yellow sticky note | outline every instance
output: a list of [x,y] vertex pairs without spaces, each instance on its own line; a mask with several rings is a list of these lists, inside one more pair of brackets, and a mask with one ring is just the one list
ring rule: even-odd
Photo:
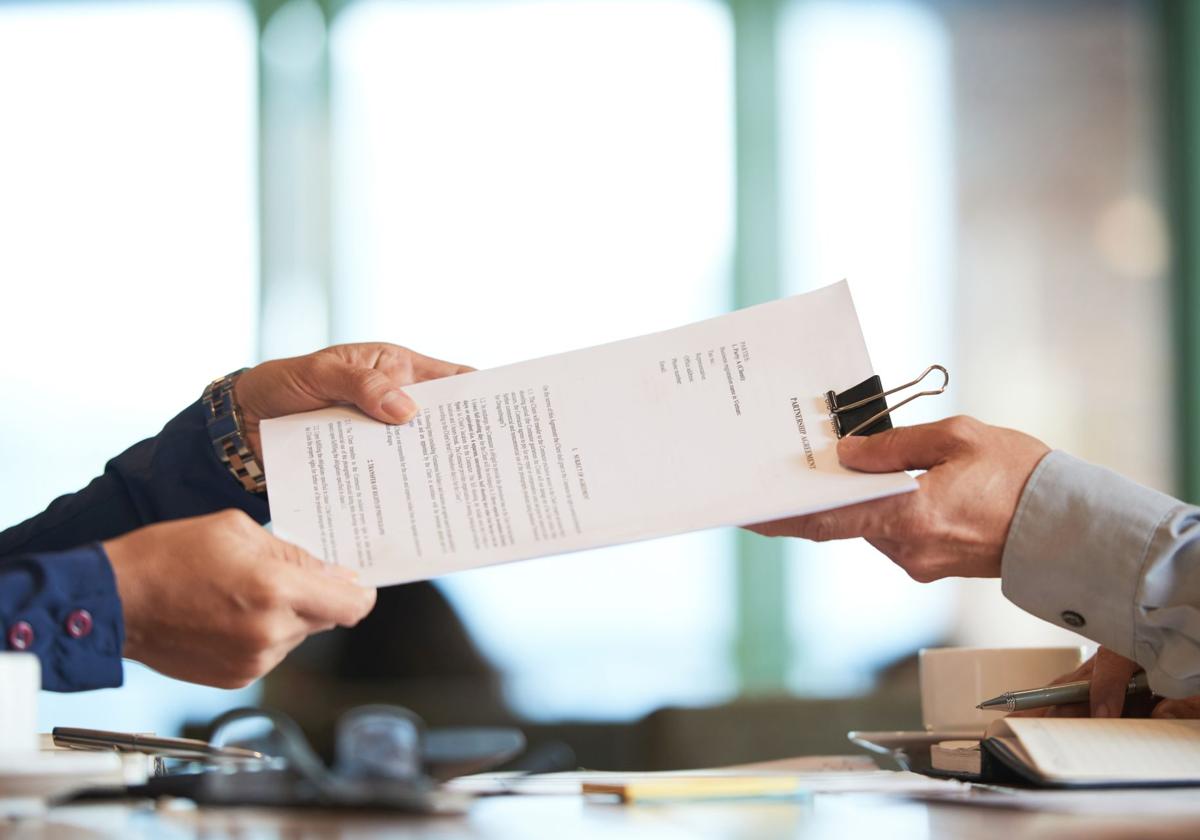
[[777,797],[797,796],[803,792],[803,787],[796,778],[776,776],[752,776],[718,777],[705,776],[701,777],[678,777],[670,779],[647,780],[625,783],[584,783],[583,794],[600,794],[615,795],[625,802],[660,800],[686,800]]

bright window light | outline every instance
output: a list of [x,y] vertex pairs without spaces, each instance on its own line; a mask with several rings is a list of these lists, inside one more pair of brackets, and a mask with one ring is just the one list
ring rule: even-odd
[[[953,369],[951,260],[953,236],[950,61],[948,37],[928,9],[908,2],[854,3],[796,2],[787,7],[781,34],[781,118],[786,287],[794,293],[848,278],[876,372],[889,384],[908,381],[934,361]],[[954,583],[922,587],[861,541],[818,545],[790,543],[790,616],[799,656],[791,682],[799,689],[827,692],[859,686],[881,663],[939,638],[952,620]],[[952,393],[907,405],[896,422],[908,424],[953,414]]]
[[[253,362],[257,322],[256,121],[256,24],[245,3],[210,0],[191,3],[6,3],[0,7],[0,278],[5,300],[0,308],[0,391],[9,410],[0,414],[0,458],[6,480],[0,484],[0,523],[13,524],[97,475],[108,458],[156,431],[216,377]],[[129,666],[124,689],[75,695],[42,694],[42,725],[69,724],[172,732],[187,718],[200,718],[239,702],[238,696],[169,681],[139,666]]]
[[[732,236],[732,37],[728,9],[712,0],[626,0],[622,2],[364,2],[348,8],[331,32],[335,206],[335,337],[394,340],[433,355],[487,367],[678,325],[727,310]],[[519,711],[539,718],[630,716],[668,703],[705,702],[732,692],[729,534],[708,533],[456,575],[443,584],[485,651],[507,673],[510,698]],[[621,412],[621,394],[612,394],[611,412]]]

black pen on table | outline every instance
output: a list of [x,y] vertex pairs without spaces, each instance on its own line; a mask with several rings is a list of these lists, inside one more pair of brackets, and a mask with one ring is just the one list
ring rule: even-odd
[[[1090,681],[1077,681],[1052,686],[1023,690],[1008,691],[998,696],[981,702],[976,708],[982,710],[1011,712],[1057,705],[1087,702],[1090,695]],[[1144,671],[1133,677],[1126,687],[1126,696],[1149,693],[1148,677]]]

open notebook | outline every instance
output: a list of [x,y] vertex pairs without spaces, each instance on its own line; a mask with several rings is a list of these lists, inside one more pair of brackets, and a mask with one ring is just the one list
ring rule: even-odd
[[1200,785],[1200,720],[1110,719],[1072,718],[1010,718],[999,720],[990,725],[982,742],[982,777],[997,779],[1009,771],[1025,782],[1052,787],[1159,785]]

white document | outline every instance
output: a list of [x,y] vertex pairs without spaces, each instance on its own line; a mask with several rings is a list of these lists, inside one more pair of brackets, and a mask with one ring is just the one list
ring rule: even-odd
[[331,408],[263,422],[262,435],[274,532],[326,561],[358,569],[363,584],[387,585],[429,578],[454,571],[721,526],[741,525],[823,510],[915,489],[915,481],[904,473],[868,475],[840,467],[824,392],[852,387],[873,374],[847,284],[843,283],[660,333],[407,387],[422,411],[406,426],[386,426],[350,408]]
[[794,770],[753,771],[752,766],[681,771],[638,772],[586,771],[542,774],[526,774],[518,772],[490,773],[458,777],[443,783],[443,789],[476,795],[516,794],[531,795],[580,795],[585,784],[624,785],[656,781],[682,781],[699,778],[778,777],[795,779],[803,790],[810,793],[940,794],[947,798],[954,795],[962,796],[969,788],[961,781],[934,778],[907,771],[893,771],[855,766],[846,761],[817,760],[807,767],[801,766]]

